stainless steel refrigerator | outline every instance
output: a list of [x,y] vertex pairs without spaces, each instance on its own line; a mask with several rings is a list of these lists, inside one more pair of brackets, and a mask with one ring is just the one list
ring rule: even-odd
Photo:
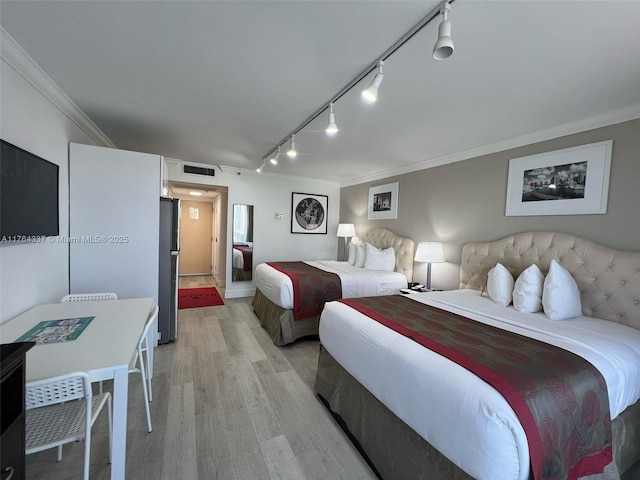
[[159,314],[158,318],[159,344],[164,344],[174,341],[177,337],[178,289],[180,207],[178,199],[160,198],[159,262],[159,279],[158,298]]

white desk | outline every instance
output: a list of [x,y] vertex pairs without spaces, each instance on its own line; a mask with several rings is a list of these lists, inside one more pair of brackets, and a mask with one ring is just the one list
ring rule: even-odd
[[86,371],[91,377],[92,382],[113,379],[113,437],[111,475],[111,480],[125,480],[127,418],[128,370],[142,330],[154,303],[153,297],[126,300],[62,303],[39,305],[0,326],[0,338],[4,344],[12,342],[43,320],[50,320],[94,316],[93,320],[76,340],[51,344],[37,345],[28,352],[26,358],[26,380],[31,381],[77,371]]

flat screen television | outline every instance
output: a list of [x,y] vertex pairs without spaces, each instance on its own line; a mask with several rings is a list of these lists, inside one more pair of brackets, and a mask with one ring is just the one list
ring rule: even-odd
[[4,241],[28,241],[34,237],[55,236],[59,235],[59,188],[58,184],[59,172],[59,166],[0,139],[0,238]]

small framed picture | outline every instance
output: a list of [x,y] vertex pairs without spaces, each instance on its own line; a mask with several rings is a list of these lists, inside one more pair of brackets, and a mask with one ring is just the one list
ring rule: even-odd
[[292,192],[292,201],[291,233],[314,234],[327,234],[328,196],[324,195]]
[[368,209],[368,219],[397,219],[398,197],[398,182],[394,183],[371,187],[369,188]]

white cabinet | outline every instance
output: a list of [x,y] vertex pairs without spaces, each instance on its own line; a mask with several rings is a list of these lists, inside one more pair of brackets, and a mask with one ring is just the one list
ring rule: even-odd
[[68,240],[70,249],[70,293],[82,293],[108,291],[116,292],[119,298],[152,297],[158,299],[159,208],[162,156],[72,143],[70,147],[69,176],[70,208],[70,236]]

